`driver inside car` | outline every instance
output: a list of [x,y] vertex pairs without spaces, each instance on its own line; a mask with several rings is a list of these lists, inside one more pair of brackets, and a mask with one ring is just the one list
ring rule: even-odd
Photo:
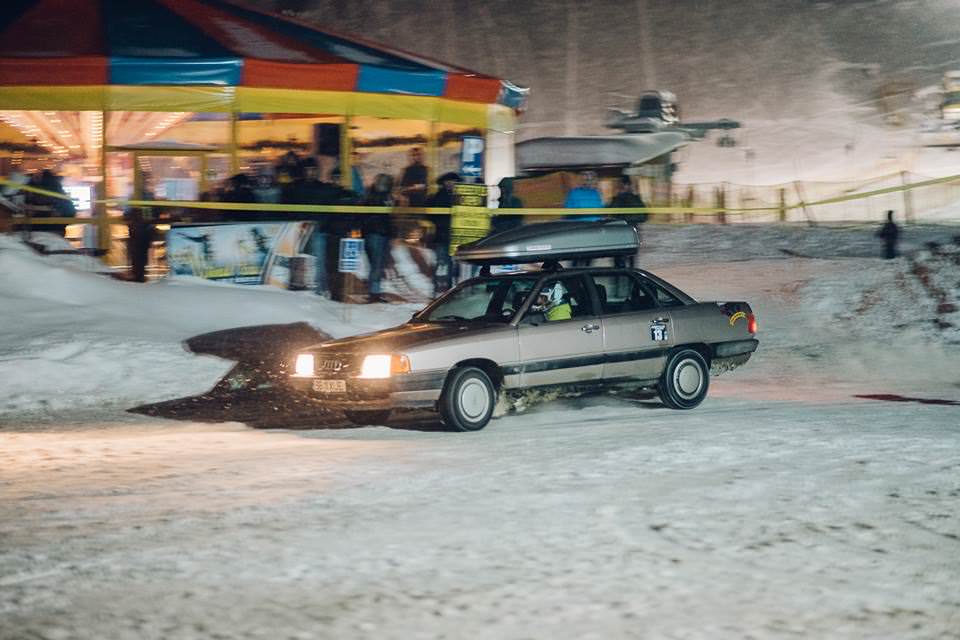
[[572,318],[572,308],[569,302],[565,300],[565,296],[566,292],[561,283],[557,282],[543,288],[538,295],[537,300],[532,307],[531,310],[535,312],[542,313],[547,321],[552,321],[567,320]]

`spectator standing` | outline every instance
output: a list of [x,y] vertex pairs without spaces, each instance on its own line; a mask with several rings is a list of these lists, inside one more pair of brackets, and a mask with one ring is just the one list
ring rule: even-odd
[[[580,184],[569,191],[564,203],[564,208],[603,208],[604,206],[601,194],[597,187],[597,174],[592,171],[582,171],[580,175]],[[602,215],[598,214],[576,215],[577,214],[567,215],[567,219],[582,221],[593,221],[602,219]]]
[[[435,226],[435,233],[431,244],[436,257],[434,269],[434,283],[435,295],[449,289],[454,281],[454,273],[455,265],[450,254],[451,226],[451,218],[449,214],[431,216]],[[456,172],[449,172],[440,176],[437,180],[439,188],[426,202],[426,207],[449,208],[456,204],[456,196],[453,189],[460,178]]]
[[[604,208],[601,195],[597,187],[597,174],[592,171],[582,171],[580,175],[580,185],[571,190],[567,195],[564,205],[565,208]],[[567,215],[566,219],[578,221],[596,221],[602,219],[601,215],[597,214],[579,215]],[[579,258],[572,260],[572,267],[590,266],[591,262],[590,258]]]
[[[362,159],[359,153],[354,150],[351,154],[351,188],[357,198],[362,200],[366,197],[367,193],[362,171]],[[393,182],[391,178],[391,186]]]
[[894,211],[888,209],[887,214],[887,222],[880,228],[876,234],[883,241],[883,257],[886,259],[892,259],[897,257],[897,244],[900,233],[900,227],[893,221]]
[[[126,219],[128,228],[127,251],[131,266],[130,279],[136,282],[146,282],[145,271],[149,256],[149,250],[154,237],[154,225],[147,220],[150,216],[149,210],[138,207],[127,207],[124,211],[124,218]],[[139,173],[139,182],[134,193],[144,200],[151,201],[155,199],[149,175],[145,173]]]
[[410,164],[404,168],[399,184],[401,194],[406,202],[407,206],[416,207],[423,207],[427,197],[427,184],[428,168],[423,162],[423,150],[417,146],[409,151]]
[[277,165],[275,173],[277,184],[282,188],[296,180],[300,174],[301,159],[292,149],[282,156]]
[[[634,192],[631,177],[624,175],[619,179],[618,192],[609,202],[608,207],[613,208],[642,208],[646,206],[641,197]],[[638,213],[636,214],[617,214],[613,217],[622,219],[632,225],[637,233],[638,241],[641,236],[640,225],[647,221],[648,213]],[[616,267],[633,267],[636,255],[629,256],[617,256],[614,260]]]
[[[504,177],[498,184],[500,192],[498,205],[498,209],[516,209],[523,208],[524,204],[521,199],[514,194],[514,178],[510,177]],[[522,225],[522,216],[516,215],[497,215],[495,214],[491,223],[491,233],[497,233],[518,227]]]
[[239,173],[230,177],[228,181],[227,187],[222,197],[222,201],[226,202],[245,203],[252,203],[256,202],[256,195],[254,191],[254,181],[245,173]]
[[[319,167],[314,159],[308,158],[301,164],[302,175],[283,190],[283,202],[287,204],[308,204],[319,205],[336,204],[340,189],[334,185],[322,182],[320,178]],[[330,299],[330,290],[326,260],[328,238],[331,228],[328,214],[315,214],[315,227],[308,244],[308,250],[315,260],[315,271],[314,292],[320,296]]]
[[[364,216],[362,222],[362,227],[364,239],[364,248],[368,259],[370,271],[368,281],[368,302],[373,303],[387,302],[382,290],[382,280],[389,251],[390,227],[390,214],[371,213]],[[394,203],[392,194],[394,183],[392,176],[382,173],[376,175],[369,191],[363,201],[365,205],[392,207]]]
[[275,204],[280,202],[282,194],[280,186],[276,183],[275,176],[268,170],[262,170],[258,173],[253,191],[257,202],[267,204]]

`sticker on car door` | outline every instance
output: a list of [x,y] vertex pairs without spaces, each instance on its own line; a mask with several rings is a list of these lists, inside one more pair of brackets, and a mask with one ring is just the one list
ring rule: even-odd
[[665,341],[669,339],[667,325],[661,322],[652,322],[650,325],[651,340],[655,342]]

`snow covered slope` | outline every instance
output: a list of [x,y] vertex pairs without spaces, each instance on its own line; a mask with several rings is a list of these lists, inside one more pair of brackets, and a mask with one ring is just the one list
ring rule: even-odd
[[[762,348],[748,365],[731,375],[758,382],[790,378],[790,371],[812,370],[849,381],[870,381],[876,361],[890,364],[893,378],[903,377],[898,362],[910,370],[911,389],[943,378],[942,369],[956,353],[960,339],[960,314],[956,313],[960,273],[950,227],[909,227],[902,248],[911,255],[891,262],[879,261],[877,242],[868,228],[835,229],[740,225],[647,226],[641,263],[701,299],[747,299],[760,317]],[[342,305],[304,294],[270,288],[160,282],[144,285],[122,282],[93,273],[86,259],[67,256],[41,257],[10,236],[0,236],[0,292],[3,302],[0,330],[0,378],[6,382],[0,401],[0,415],[30,412],[54,414],[105,406],[129,406],[201,393],[217,382],[233,363],[186,352],[181,342],[197,334],[236,327],[305,321],[335,338],[398,324],[406,320],[417,305]],[[935,240],[943,243],[935,255],[924,243]]]
[[307,321],[336,338],[404,322],[416,308],[408,305],[377,305],[351,308],[302,292],[286,292],[269,286],[257,287],[202,284],[179,284],[174,281],[162,281],[145,285],[120,281],[93,272],[98,266],[86,257],[61,255],[40,256],[12,236],[0,235],[0,380],[4,380],[0,401],[0,422],[4,413],[26,411],[47,412],[121,404],[136,404],[187,395],[208,389],[232,366],[230,362],[189,354],[180,343],[191,336],[221,329],[253,325]]

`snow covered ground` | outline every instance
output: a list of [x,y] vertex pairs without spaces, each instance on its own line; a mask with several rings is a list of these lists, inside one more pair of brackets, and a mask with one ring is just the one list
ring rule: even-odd
[[709,400],[689,413],[666,410],[652,399],[596,398],[547,404],[497,420],[476,435],[414,429],[411,423],[357,429],[327,428],[261,431],[238,424],[174,422],[123,413],[130,406],[204,392],[231,363],[185,352],[180,342],[194,334],[248,324],[305,321],[334,336],[403,321],[411,309],[387,304],[345,308],[304,294],[258,289],[163,283],[136,285],[105,279],[75,258],[35,256],[10,238],[0,237],[0,380],[0,639],[43,638],[788,638],[960,638],[960,455],[960,312],[960,251],[950,240],[957,227],[909,227],[901,259],[883,262],[871,228],[647,225],[643,265],[701,299],[749,299],[759,317],[761,349],[747,366],[713,380]]

